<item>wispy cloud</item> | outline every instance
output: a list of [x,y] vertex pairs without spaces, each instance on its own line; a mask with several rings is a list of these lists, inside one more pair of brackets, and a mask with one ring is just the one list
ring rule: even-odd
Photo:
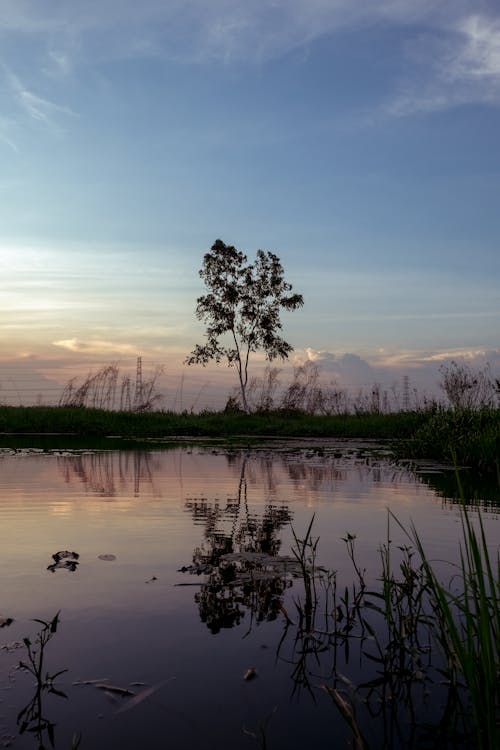
[[489,17],[475,14],[454,19],[446,26],[437,27],[422,34],[411,46],[409,56],[416,65],[408,74],[401,91],[386,107],[386,114],[400,117],[420,113],[439,111],[469,103],[500,105],[500,18]]
[[89,340],[83,340],[75,338],[54,341],[52,345],[74,352],[84,354],[102,354],[111,355],[115,354],[128,355],[135,355],[139,350],[137,346],[130,344],[93,339]]
[[[349,30],[372,28],[398,28],[407,42],[398,61],[402,71],[400,91],[389,98],[384,110],[386,115],[401,117],[417,113],[437,111],[468,102],[500,103],[500,8],[493,2],[472,0],[368,0],[239,0],[145,0],[139,4],[134,0],[92,0],[76,5],[47,0],[42,5],[36,0],[0,0],[0,31],[37,36],[45,42],[46,72],[64,75],[74,68],[73,54],[81,63],[97,60],[143,56],[162,57],[190,63],[221,62],[260,63],[286,55],[297,49],[305,50],[317,40]],[[48,117],[52,102],[25,97],[24,106],[35,116]]]
[[[60,134],[64,131],[59,124],[57,116],[62,115],[66,117],[77,117],[76,113],[68,107],[59,104],[46,98],[39,96],[25,86],[19,77],[4,63],[0,63],[0,70],[3,71],[4,77],[15,100],[22,111],[32,119],[41,123],[54,134]],[[17,149],[12,141],[11,145]]]
[[9,133],[12,129],[12,123],[8,120],[4,118],[0,118],[0,142],[4,143],[11,149],[17,153],[19,152],[19,148],[13,139],[9,135]]

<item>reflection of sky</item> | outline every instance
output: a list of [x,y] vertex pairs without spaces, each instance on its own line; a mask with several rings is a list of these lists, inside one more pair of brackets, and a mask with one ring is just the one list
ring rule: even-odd
[[[63,456],[47,455],[3,456],[0,492],[1,544],[6,595],[3,605],[31,611],[37,602],[57,602],[64,594],[66,607],[123,606],[131,596],[144,603],[143,582],[156,575],[159,587],[169,586],[178,579],[177,568],[191,562],[193,550],[203,542],[204,522],[193,523],[186,501],[204,501],[208,506],[220,508],[221,529],[232,526],[223,516],[228,502],[237,500],[243,457],[237,453],[230,456],[196,448],[163,452],[137,453],[105,452]],[[267,505],[289,508],[297,533],[304,530],[315,513],[314,533],[320,537],[320,562],[334,568],[347,570],[344,544],[338,540],[348,532],[356,535],[359,552],[369,569],[378,570],[378,546],[387,539],[387,507],[408,527],[413,520],[432,556],[455,555],[459,531],[456,508],[444,506],[426,485],[420,483],[408,472],[380,462],[368,466],[362,461],[287,454],[273,457],[269,452],[247,453],[244,477],[250,515],[261,517]],[[73,575],[62,571],[50,576],[45,570],[53,553],[62,549],[74,550],[82,556],[78,572]],[[289,553],[291,541],[290,529],[282,530],[281,554]],[[96,558],[105,552],[117,555],[116,563],[106,563]],[[395,523],[391,523],[391,537],[401,540],[405,539]]]
[[[201,335],[192,311],[201,288],[197,274],[203,256],[217,236],[253,254],[258,247],[276,251],[305,302],[304,310],[285,317],[287,335],[302,357],[309,348],[328,354],[358,353],[372,365],[383,360],[388,382],[403,373],[394,363],[404,355],[406,371],[445,353],[479,356],[498,351],[498,104],[500,100],[499,13],[496,3],[399,1],[325,3],[312,0],[177,2],[103,0],[83,9],[49,0],[2,3],[0,77],[0,248],[3,290],[0,314],[0,359],[15,359],[17,376],[33,369],[65,382],[73,368],[82,376],[93,366],[140,354],[179,375],[184,358]],[[37,388],[49,398],[50,385],[39,380]]]
[[[320,536],[317,562],[339,570],[339,581],[351,584],[353,577],[341,537],[355,533],[358,559],[371,583],[380,573],[378,545],[386,539],[388,506],[405,525],[413,518],[431,557],[457,557],[458,516],[456,507],[446,506],[408,471],[374,460],[321,457],[311,452],[272,454],[269,450],[232,452],[192,447],[166,451],[12,455],[0,455],[0,549],[2,568],[1,617],[15,617],[11,626],[1,630],[0,646],[33,634],[38,626],[32,617],[51,618],[61,608],[61,626],[47,650],[46,669],[69,669],[56,680],[70,700],[48,701],[44,710],[57,724],[58,747],[68,747],[76,727],[82,727],[84,742],[90,747],[142,747],[146,731],[150,748],[165,747],[165,731],[175,746],[205,747],[208,736],[216,747],[238,747],[243,726],[257,727],[275,704],[280,708],[273,722],[286,745],[272,741],[277,749],[307,746],[308,738],[318,746],[333,730],[341,738],[346,727],[329,702],[289,701],[292,665],[276,658],[275,650],[283,635],[283,619],[277,605],[274,619],[257,625],[247,609],[241,623],[214,636],[199,618],[197,592],[217,595],[201,585],[207,578],[178,570],[192,562],[199,547],[209,548],[218,531],[231,535],[235,504],[241,489],[237,526],[263,518],[270,507],[289,510],[299,538],[315,513],[313,534]],[[3,727],[16,734],[15,716],[28,699],[33,681],[14,667],[22,652],[0,650],[0,687],[7,685]],[[118,702],[110,703],[104,694],[91,686],[74,685],[77,680],[107,679],[109,683],[139,691],[146,685],[159,686],[152,699],[117,717]],[[46,571],[54,552],[67,549],[80,554],[77,572]],[[281,541],[280,555],[289,555],[292,541],[289,527],[274,532]],[[486,533],[496,540],[498,518],[485,513]],[[241,678],[252,664],[260,674],[253,687]],[[193,503],[218,512],[194,518]],[[393,522],[389,533],[395,545],[405,538]],[[366,679],[356,659],[349,674],[356,680]],[[108,552],[117,557],[112,563],[97,558]],[[288,590],[288,597],[298,591],[297,583]],[[328,653],[326,671],[332,669]],[[295,618],[295,607],[286,601]]]

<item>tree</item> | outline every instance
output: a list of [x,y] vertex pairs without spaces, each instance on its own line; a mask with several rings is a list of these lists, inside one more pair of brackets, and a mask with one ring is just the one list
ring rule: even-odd
[[271,361],[277,358],[285,360],[294,348],[278,334],[281,330],[280,309],[291,311],[303,305],[303,297],[299,294],[291,294],[292,285],[285,281],[283,268],[278,257],[271,252],[257,251],[255,262],[249,263],[244,253],[218,239],[203,259],[203,266],[199,273],[209,293],[197,299],[196,316],[206,325],[205,344],[198,344],[186,360],[187,364],[208,364],[212,359],[218,363],[225,358],[229,366],[235,366],[238,374],[242,404],[245,411],[249,411],[246,395],[249,359],[252,352],[264,350],[267,359]]

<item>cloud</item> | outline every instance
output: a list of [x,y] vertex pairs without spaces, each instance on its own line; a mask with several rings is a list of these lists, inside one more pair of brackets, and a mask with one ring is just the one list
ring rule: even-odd
[[10,148],[17,153],[19,152],[19,148],[17,146],[15,142],[8,134],[11,128],[11,124],[9,120],[0,117],[0,141],[6,144]]
[[384,389],[391,389],[396,383],[400,388],[406,375],[409,379],[411,388],[416,388],[420,393],[440,397],[442,393],[439,384],[441,379],[440,368],[452,361],[462,362],[474,370],[481,370],[488,367],[492,377],[500,377],[500,349],[493,350],[460,348],[449,350],[422,351],[414,350],[389,352],[380,350],[365,359],[352,353],[339,354],[327,351],[308,348],[302,355],[298,354],[298,361],[312,361],[317,365],[323,380],[333,379],[339,386],[351,392],[361,388],[368,389],[376,383]]
[[101,354],[112,355],[116,354],[125,355],[136,355],[139,348],[131,344],[122,343],[99,340],[92,340],[84,341],[80,339],[73,338],[71,339],[65,339],[52,342],[54,346],[60,347],[76,353],[85,354]]
[[[493,105],[500,103],[500,12],[497,4],[483,0],[479,12],[477,0],[367,0],[253,0],[143,0],[88,0],[84,3],[61,3],[57,0],[0,0],[0,34],[8,33],[39,41],[40,53],[47,63],[40,68],[49,77],[66,75],[80,65],[107,60],[149,57],[193,64],[206,62],[256,64],[283,57],[297,50],[307,51],[317,41],[347,31],[397,29],[400,40],[405,40],[396,63],[400,71],[399,88],[380,108],[382,115],[399,118],[421,113],[429,113],[472,102]],[[57,114],[73,114],[65,108],[29,90],[19,100],[31,117],[48,122]]]
[[[19,77],[4,63],[0,63],[0,70],[3,70],[4,76],[13,95],[19,107],[33,120],[43,123],[45,127],[55,134],[59,134],[62,132],[57,122],[57,116],[60,115],[74,117],[78,116],[69,107],[63,106],[40,96],[36,94],[25,86]],[[16,151],[15,143],[7,141]],[[2,140],[6,140],[5,136]]]
[[[440,30],[460,25],[467,16],[471,16],[477,6],[476,0],[396,0],[367,0],[356,2],[348,0],[214,0],[144,0],[140,3],[130,0],[91,0],[78,4],[62,4],[56,0],[44,0],[43,6],[36,0],[1,0],[0,30],[30,34],[44,34],[66,46],[68,39],[90,46],[92,38],[100,38],[111,57],[117,52],[132,55],[140,51],[157,53],[161,49],[163,54],[192,60],[201,58],[258,61],[281,56],[294,49],[306,46],[317,39],[339,31],[383,23],[402,26],[421,25]],[[51,54],[56,54],[52,45]]]
[[369,362],[357,355],[352,353],[345,353],[341,355],[322,350],[315,350],[309,347],[306,351],[306,360],[313,362],[319,367],[320,372],[335,380],[340,385],[346,387],[356,387],[369,386],[375,382],[377,378],[377,374]]
[[415,65],[411,77],[406,78],[401,91],[385,108],[386,114],[398,117],[444,110],[452,107],[471,103],[500,105],[500,18],[475,14],[456,18],[449,25],[428,30],[413,42],[408,52]]

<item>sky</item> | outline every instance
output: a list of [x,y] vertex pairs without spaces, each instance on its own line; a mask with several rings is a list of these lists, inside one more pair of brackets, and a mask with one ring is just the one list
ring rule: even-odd
[[[0,402],[53,401],[70,377],[80,377],[110,362],[131,369],[140,355],[146,367],[164,365],[171,407],[189,385],[184,407],[216,404],[236,377],[225,368],[186,368],[183,360],[203,337],[203,328],[193,315],[197,297],[204,292],[198,273],[204,255],[218,237],[253,256],[258,248],[277,253],[295,290],[305,296],[303,309],[283,316],[285,338],[294,346],[291,364],[314,360],[326,377],[348,387],[368,387],[376,381],[386,388],[407,374],[416,388],[432,391],[439,381],[439,365],[460,358],[473,366],[500,369],[500,251],[500,4],[484,0],[213,0],[0,0]],[[254,372],[264,365],[258,356]]]

